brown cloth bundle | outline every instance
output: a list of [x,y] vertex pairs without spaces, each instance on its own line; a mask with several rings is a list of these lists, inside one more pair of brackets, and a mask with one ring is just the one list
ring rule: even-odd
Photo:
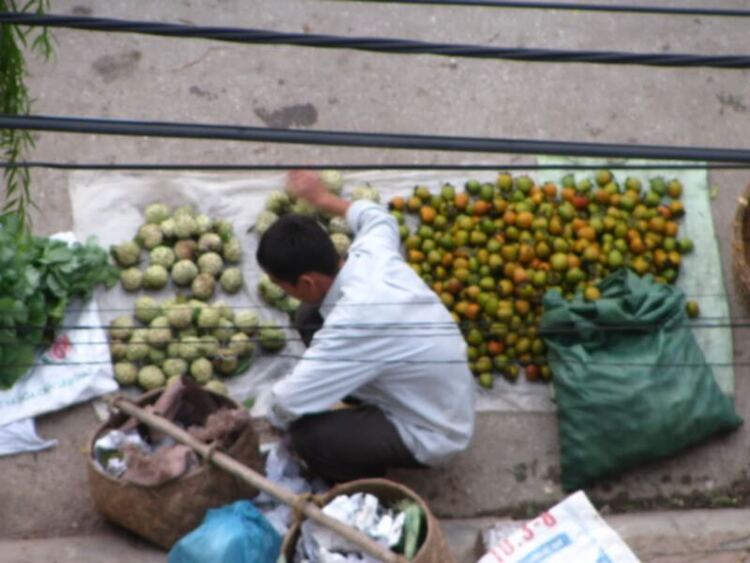
[[[232,443],[233,439],[251,422],[247,410],[222,407],[190,378],[182,378],[167,387],[154,405],[147,406],[146,410],[174,422],[187,429],[190,434],[200,441],[222,448]],[[120,479],[145,486],[156,486],[181,476],[199,464],[199,459],[192,449],[180,444],[171,444],[157,447],[152,454],[146,453],[134,446],[125,446],[124,451],[127,469]],[[137,427],[142,435],[148,438],[152,444],[157,444],[166,438],[162,434],[141,425],[135,419],[129,418],[121,428],[124,432]]]

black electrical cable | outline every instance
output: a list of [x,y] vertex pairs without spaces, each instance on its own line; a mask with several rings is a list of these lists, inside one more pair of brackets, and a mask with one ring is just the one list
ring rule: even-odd
[[750,149],[734,149],[605,143],[591,143],[472,137],[402,134],[368,133],[316,130],[295,130],[193,123],[141,121],[48,116],[24,116],[0,114],[0,129],[42,130],[69,133],[78,133],[242,141],[419,150],[559,155],[613,158],[631,158],[742,163],[750,163]]
[[607,51],[585,51],[550,49],[497,47],[465,44],[452,44],[390,38],[346,37],[320,34],[293,33],[243,28],[204,26],[190,26],[181,24],[70,16],[29,14],[9,12],[0,14],[0,23],[30,26],[61,27],[92,31],[137,33],[160,36],[198,38],[241,43],[283,45],[325,48],[351,49],[392,54],[427,54],[444,56],[537,62],[613,64],[631,64],[666,67],[704,67],[728,69],[750,69],[750,55],[705,55],[670,53],[638,53]]
[[[315,338],[317,342],[333,342],[367,340],[380,337],[395,338],[431,339],[456,336],[459,328],[459,324],[453,324],[428,330],[424,327],[416,327],[412,330],[406,330],[406,327],[392,328],[385,325],[379,327],[355,329],[345,336],[316,334]],[[687,323],[666,327],[662,324],[655,323],[649,324],[644,323],[640,326],[596,326],[596,332],[635,333],[649,332],[699,331],[703,329],[724,329],[733,326],[731,323],[694,325]],[[559,335],[577,335],[588,329],[570,326],[545,329],[536,336],[510,331],[509,333],[532,339],[544,336]],[[73,346],[100,346],[109,345],[113,342],[120,342],[115,337],[110,340],[94,340],[73,342]],[[67,331],[104,331],[117,330],[108,325],[84,327],[68,327]],[[159,341],[163,348],[170,344],[179,344],[185,342],[177,334],[170,338]],[[0,346],[13,346],[18,345],[19,340],[5,336],[0,339]],[[305,341],[301,336],[285,335],[284,340],[288,342]],[[283,325],[276,327],[285,332],[297,333],[298,328]],[[152,329],[147,326],[138,326],[133,329],[147,332],[160,329]],[[481,324],[473,324],[470,328],[480,328]],[[747,324],[742,325],[738,323],[733,325],[746,328]],[[258,338],[252,337],[249,341],[256,342]],[[487,340],[494,340],[493,336],[489,335]],[[226,330],[219,327],[210,330]],[[320,327],[310,326],[313,330]]]
[[[351,332],[346,339],[360,331],[369,337],[376,331],[381,331],[393,336],[394,331],[406,331],[402,334],[435,336],[437,331],[448,331],[452,335],[455,329],[490,328],[502,320],[462,320],[458,322],[394,322],[372,323],[337,323],[325,328]],[[600,332],[626,332],[660,330],[687,330],[729,328],[750,328],[750,322],[747,317],[725,320],[725,317],[707,317],[668,325],[663,322],[649,322],[618,324],[596,324],[596,330]],[[67,325],[63,324],[53,328],[57,331],[82,331],[109,330],[114,327],[109,324],[79,324]],[[575,334],[590,327],[571,324],[540,329],[545,335],[556,334]],[[300,326],[291,323],[287,324],[275,324],[274,328],[296,332],[300,329],[316,329],[318,325]],[[12,329],[27,330],[43,329],[45,325],[19,323],[13,326]],[[149,329],[148,325],[131,327],[131,329]],[[340,336],[325,337],[337,340]],[[511,328],[509,332],[517,332]]]
[[533,10],[539,9],[544,10],[609,12],[620,13],[651,14],[710,17],[750,17],[750,10],[660,6],[644,6],[571,3],[506,1],[502,0],[336,0],[342,1],[378,4],[402,4],[485,7]]
[[[463,359],[449,360],[439,360],[419,359],[415,360],[399,359],[390,360],[363,358],[345,358],[316,356],[305,356],[298,354],[288,354],[281,352],[272,352],[267,355],[274,358],[282,358],[322,363],[343,363],[377,365],[466,365],[468,361]],[[633,361],[611,362],[586,360],[556,359],[553,361],[562,365],[591,365],[615,367],[671,368],[706,367],[722,368],[750,366],[750,361],[722,362],[714,362],[708,361],[700,362],[651,363]],[[0,363],[0,368],[23,367],[28,368],[42,366],[51,368],[58,367],[92,365],[109,365],[114,363],[110,360],[100,360],[96,361],[63,361],[12,363]],[[548,363],[547,357],[531,357],[532,363]]]
[[[361,302],[339,303],[336,307],[349,308],[383,306],[406,306],[413,308],[421,305],[432,306],[436,303],[434,300],[415,301],[409,303],[397,302]],[[236,312],[245,311],[281,311],[276,307],[265,303],[263,304],[253,304],[233,305],[232,310]],[[729,297],[726,293],[691,293],[685,295],[685,299],[701,299],[718,298],[725,299]],[[729,317],[700,315],[701,320],[719,320],[730,318],[737,320],[747,320],[749,323],[743,326],[750,327],[750,322],[750,317],[738,316]],[[128,307],[96,307],[99,313],[105,312],[109,313],[114,312],[133,312],[133,306]],[[87,311],[87,307],[79,307],[71,306],[65,309],[66,313]]]
[[750,164],[691,164],[679,163],[647,164],[643,165],[633,164],[602,163],[595,166],[588,164],[458,164],[411,164],[387,163],[347,164],[341,163],[319,164],[282,163],[274,164],[215,164],[193,163],[88,163],[37,161],[23,161],[17,162],[1,161],[0,169],[21,168],[43,168],[65,170],[118,170],[151,171],[280,171],[301,169],[322,170],[331,169],[353,171],[386,170],[405,171],[431,171],[476,170],[480,171],[547,170],[596,170],[603,167],[612,170],[699,170],[703,169],[716,170],[743,170],[750,169]]

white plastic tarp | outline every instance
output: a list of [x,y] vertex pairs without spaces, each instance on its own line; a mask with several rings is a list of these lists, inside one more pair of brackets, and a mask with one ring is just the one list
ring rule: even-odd
[[[254,258],[258,236],[247,232],[262,210],[268,194],[285,186],[286,174],[262,172],[235,174],[78,172],[70,176],[70,189],[74,218],[74,229],[80,239],[94,234],[103,245],[116,244],[133,238],[139,225],[143,222],[143,210],[150,202],[161,201],[173,206],[191,204],[207,215],[231,220],[244,250],[242,267],[246,282],[245,289],[235,296],[219,295],[236,309],[258,307],[263,317],[276,319],[282,325],[289,326],[290,322],[286,315],[266,307],[257,295],[256,286],[261,273]],[[680,285],[690,293],[697,283],[703,293],[717,293],[712,299],[726,307],[723,287],[707,289],[698,271],[690,265],[699,261],[705,264],[718,255],[715,237],[703,235],[713,231],[707,193],[705,169],[702,174],[675,173],[685,184],[687,215],[684,229],[696,242],[696,251],[686,262]],[[368,183],[380,191],[384,203],[393,196],[409,194],[416,184],[423,184],[435,190],[448,181],[460,188],[469,177],[484,181],[494,181],[498,173],[491,171],[374,171],[344,174],[344,194],[359,184]],[[239,401],[254,397],[253,416],[263,416],[267,410],[267,392],[272,382],[289,372],[304,349],[295,332],[287,330],[288,344],[280,354],[261,355],[246,374],[227,380],[231,395]],[[548,386],[519,379],[515,384],[498,377],[493,390],[478,388],[477,409],[499,411],[552,411],[554,407]],[[118,288],[99,293],[97,298],[103,321],[108,322],[120,314],[132,314],[135,296]],[[699,341],[713,361],[718,357],[731,364],[731,339],[722,340],[721,346],[713,349],[699,336]],[[549,178],[559,181],[565,172],[547,172],[533,175],[542,180]],[[725,390],[731,391],[733,377],[718,379]],[[176,288],[169,286],[155,296],[167,299]],[[712,330],[705,330],[706,338],[714,338]],[[711,310],[702,296],[701,303]]]
[[[237,310],[250,307],[260,308],[262,317],[275,319],[287,327],[290,322],[286,315],[268,308],[257,295],[256,287],[261,272],[254,258],[258,236],[246,232],[255,222],[269,193],[285,188],[285,173],[210,174],[172,173],[130,174],[78,172],[70,176],[70,186],[75,232],[80,238],[95,235],[101,244],[107,246],[132,239],[143,220],[143,208],[155,201],[162,201],[172,206],[191,204],[207,215],[231,220],[245,252],[241,264],[246,283],[245,289],[235,296],[219,295]],[[231,395],[240,402],[254,397],[253,416],[263,416],[267,411],[267,392],[272,382],[288,373],[305,349],[294,330],[288,330],[288,345],[280,354],[261,355],[246,374],[226,380]],[[367,182],[380,191],[384,202],[394,195],[409,193],[417,182],[436,188],[446,181],[461,185],[467,179],[464,172],[380,172],[345,174],[345,194],[354,186]],[[550,410],[552,406],[547,386],[523,381],[513,384],[500,378],[492,391],[479,389],[478,409],[507,411],[526,410]],[[118,286],[111,290],[99,292],[97,299],[105,325],[118,315],[131,315],[136,294],[127,293]],[[149,293],[158,299],[170,297],[177,289],[170,285],[159,293]],[[496,177],[496,173],[486,172],[473,176],[488,182]]]

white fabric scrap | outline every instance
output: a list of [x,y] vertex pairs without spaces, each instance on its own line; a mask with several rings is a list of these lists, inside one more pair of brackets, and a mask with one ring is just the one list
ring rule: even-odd
[[116,457],[112,457],[108,459],[105,469],[107,472],[115,476],[119,477],[124,474],[127,469],[127,463],[124,458]]
[[0,427],[0,456],[28,452],[36,452],[51,448],[58,444],[58,440],[45,440],[39,437],[36,432],[34,418],[27,418],[4,425]]
[[119,450],[126,445],[132,445],[136,447],[144,453],[150,453],[152,449],[143,439],[137,431],[133,430],[126,432],[119,430],[111,430],[95,441],[95,453],[101,450],[108,451]]
[[121,452],[122,448],[127,445],[133,445],[142,452],[148,454],[153,453],[153,448],[146,442],[143,439],[136,429],[125,432],[118,430],[111,430],[96,440],[94,444],[94,457],[99,467],[108,473],[117,477],[121,476],[126,471],[127,467],[125,460],[119,455],[115,455],[107,459],[106,465],[103,465],[103,459],[106,454]]
[[[268,449],[268,455],[266,461],[266,478],[296,494],[311,493],[318,494],[328,489],[327,485],[320,479],[309,480],[302,476],[302,468],[282,443],[278,442],[271,445]],[[261,511],[272,526],[280,535],[285,536],[293,519],[292,509],[266,493],[262,492],[253,501],[254,505]]]

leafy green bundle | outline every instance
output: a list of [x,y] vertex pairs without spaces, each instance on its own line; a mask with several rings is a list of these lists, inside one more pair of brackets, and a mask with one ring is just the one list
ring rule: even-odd
[[90,298],[95,287],[100,284],[110,287],[118,281],[119,269],[109,264],[107,252],[91,238],[84,244],[69,245],[63,241],[30,235],[24,228],[16,213],[0,214],[0,389],[9,389],[33,364],[36,350],[41,346],[52,342],[71,299],[78,298],[85,300]]

